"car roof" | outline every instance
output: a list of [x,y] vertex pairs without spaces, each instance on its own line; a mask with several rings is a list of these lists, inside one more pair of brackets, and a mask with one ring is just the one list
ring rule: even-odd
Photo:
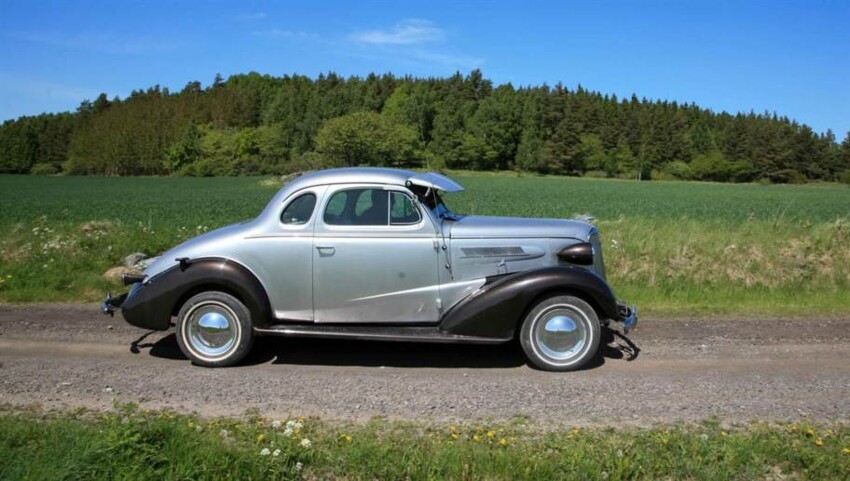
[[372,183],[405,186],[409,181],[415,184],[452,192],[463,190],[461,185],[444,176],[433,172],[422,174],[407,170],[376,167],[350,167],[315,171],[306,173],[290,181],[285,187],[288,191],[294,191],[318,185],[353,183]]
[[415,175],[415,172],[399,169],[372,167],[352,167],[312,171],[304,174],[292,180],[286,187],[297,190],[317,185],[348,183],[375,183],[397,185],[404,185],[406,180]]

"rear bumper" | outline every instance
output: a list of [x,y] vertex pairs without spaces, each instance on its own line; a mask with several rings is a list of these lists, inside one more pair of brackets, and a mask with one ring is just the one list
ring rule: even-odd
[[114,316],[115,310],[120,309],[126,299],[128,295],[127,293],[122,294],[116,297],[112,296],[112,292],[108,292],[105,299],[101,305],[101,312],[106,315]]
[[624,301],[618,301],[618,309],[620,316],[619,320],[622,324],[624,333],[628,333],[636,327],[638,322],[638,312],[635,304],[634,303],[629,307]]
[[153,297],[154,292],[142,283],[133,283],[129,292],[118,296],[113,296],[109,292],[101,305],[101,313],[112,316],[114,312],[120,309],[123,317],[130,324],[141,328],[153,330],[167,330],[170,325],[170,311],[166,304],[158,302]]

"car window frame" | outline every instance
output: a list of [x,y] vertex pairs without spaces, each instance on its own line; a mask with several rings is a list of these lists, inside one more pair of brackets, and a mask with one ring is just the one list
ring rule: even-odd
[[[319,196],[316,192],[309,190],[301,191],[291,196],[287,201],[281,210],[278,219],[281,225],[289,227],[299,227],[309,225],[314,216],[320,201]],[[314,204],[311,212],[308,218],[304,222],[298,223],[288,223],[283,221],[283,216],[290,206],[300,198],[310,195],[314,196]]]
[[[276,221],[278,228],[284,231],[301,232],[308,232],[311,236],[316,223],[316,213],[319,208],[324,202],[324,196],[327,186],[311,186],[299,190],[288,195],[282,202],[280,208],[277,213]],[[306,223],[300,224],[287,224],[282,222],[282,216],[287,207],[295,200],[303,195],[310,193],[316,196],[316,204],[310,217]]]
[[[427,217],[419,203],[415,201],[415,195],[403,187],[385,184],[354,183],[333,185],[325,192],[322,200],[320,213],[317,217],[316,226],[321,226],[321,230],[327,233],[340,232],[365,232],[370,233],[385,232],[413,232],[421,230],[425,227]],[[350,225],[330,224],[325,222],[324,215],[331,198],[336,194],[342,191],[364,189],[378,189],[388,191],[387,200],[387,225]],[[400,192],[409,197],[419,215],[419,221],[414,224],[391,224],[390,200],[391,192]]]
[[[418,207],[414,197],[411,193],[407,193],[399,190],[390,190],[388,194],[388,218],[389,226],[396,226],[419,225],[423,220],[423,215]],[[392,197],[394,193],[402,194],[410,203],[418,217],[418,220],[414,222],[403,222],[393,223],[392,216]]]

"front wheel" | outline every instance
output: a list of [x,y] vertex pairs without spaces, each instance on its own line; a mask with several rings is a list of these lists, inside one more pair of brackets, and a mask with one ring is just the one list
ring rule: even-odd
[[253,334],[249,310],[241,301],[227,293],[215,291],[206,291],[198,294],[188,299],[179,311],[177,325],[177,339],[181,351],[195,364],[208,367],[221,367],[232,366],[244,358],[250,350],[253,340]]
[[520,343],[530,362],[540,369],[551,371],[569,371],[579,369],[595,356],[600,343],[601,331],[599,320],[594,310],[588,303],[577,297],[565,295],[560,295],[547,298],[537,303],[525,317],[520,332]]

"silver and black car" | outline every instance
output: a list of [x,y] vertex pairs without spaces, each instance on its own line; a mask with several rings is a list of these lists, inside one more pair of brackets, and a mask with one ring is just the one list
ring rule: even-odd
[[626,332],[637,323],[636,309],[618,301],[606,281],[599,232],[592,224],[576,220],[472,216],[453,213],[441,195],[464,190],[460,184],[441,174],[379,168],[344,168],[307,173],[285,184],[255,220],[211,231],[169,250],[138,276],[125,276],[124,283],[132,286],[127,294],[107,298],[101,309],[108,314],[120,308],[127,322],[146,329],[167,330],[174,323],[179,347],[195,364],[213,367],[235,365],[249,352],[255,336],[264,335],[405,341],[497,344],[517,338],[531,363],[544,370],[563,371],[578,369],[594,357],[600,343],[602,325],[620,324]]

